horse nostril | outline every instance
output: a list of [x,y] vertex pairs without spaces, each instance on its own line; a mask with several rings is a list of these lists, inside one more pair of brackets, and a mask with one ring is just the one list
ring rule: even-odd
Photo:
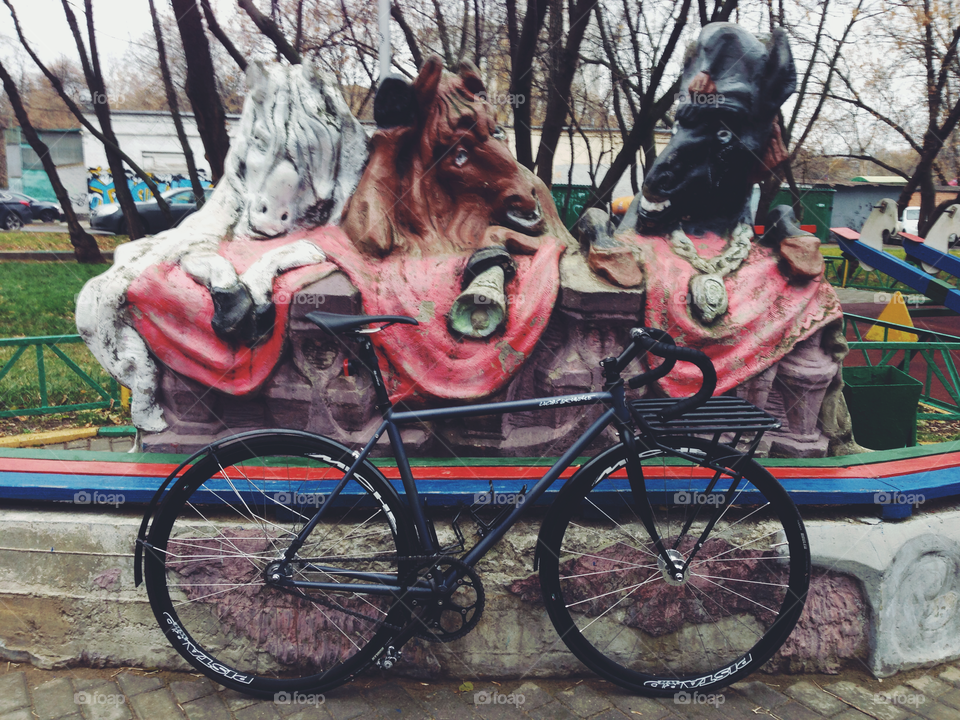
[[267,210],[267,206],[265,205],[263,205],[260,210],[260,211],[262,214],[266,214]]
[[281,218],[282,221],[286,222],[289,216],[288,213],[284,213]]

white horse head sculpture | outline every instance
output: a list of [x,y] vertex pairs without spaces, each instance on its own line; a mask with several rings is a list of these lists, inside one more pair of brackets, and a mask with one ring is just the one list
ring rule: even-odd
[[230,262],[216,254],[221,241],[232,236],[272,238],[297,229],[338,222],[343,206],[359,180],[367,157],[366,136],[359,122],[351,114],[338,89],[311,64],[289,66],[252,64],[247,75],[248,92],[238,129],[225,161],[225,173],[205,206],[169,231],[118,247],[113,267],[88,282],[79,294],[76,314],[78,329],[94,356],[119,382],[131,389],[133,422],[141,429],[159,432],[167,426],[155,399],[159,376],[155,362],[142,338],[133,330],[126,305],[126,293],[132,282],[151,266],[161,262],[177,262],[192,279],[209,289],[215,300],[214,327],[220,335],[248,339],[258,332],[258,320],[270,317],[273,278],[280,272],[326,259],[321,249],[305,240],[268,252],[239,278]]

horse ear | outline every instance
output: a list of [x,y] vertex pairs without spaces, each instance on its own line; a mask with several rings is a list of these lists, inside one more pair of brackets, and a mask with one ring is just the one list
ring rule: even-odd
[[466,89],[475,96],[486,96],[485,86],[480,76],[479,70],[473,62],[465,60],[460,63],[458,71],[459,75],[463,79]]
[[434,55],[426,60],[413,84],[413,88],[419,107],[424,109],[430,107],[435,99],[443,71],[443,61],[439,56]]
[[782,104],[796,89],[796,71],[795,66],[786,32],[781,28],[776,28],[767,44],[767,57],[760,83],[760,95],[763,105],[763,110],[770,114],[776,114]]
[[410,126],[415,125],[417,102],[413,86],[401,78],[393,76],[385,79],[380,85],[375,96],[373,112],[375,121],[378,127],[384,129],[401,126]]

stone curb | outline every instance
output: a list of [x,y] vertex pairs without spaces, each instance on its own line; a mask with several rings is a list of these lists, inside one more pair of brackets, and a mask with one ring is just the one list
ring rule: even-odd
[[22,448],[67,443],[72,441],[97,437],[115,438],[135,435],[135,429],[128,426],[118,426],[120,427],[80,428],[74,428],[35,433],[30,433],[5,437],[0,437],[0,448]]
[[0,438],[0,448],[20,448],[68,442],[94,437],[98,434],[99,428],[74,428],[35,433],[30,433]]

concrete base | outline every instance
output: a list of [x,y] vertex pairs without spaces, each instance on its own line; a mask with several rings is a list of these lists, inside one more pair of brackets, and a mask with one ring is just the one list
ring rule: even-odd
[[[835,672],[855,658],[881,678],[908,669],[960,658],[960,509],[925,512],[898,524],[849,517],[807,520],[815,571],[805,613],[796,631],[767,668],[782,672]],[[52,668],[79,665],[181,669],[187,667],[159,631],[143,588],[133,587],[133,546],[140,520],[139,511],[88,512],[70,509],[0,510],[0,527],[4,528],[0,549],[0,659]],[[539,520],[518,525],[479,567],[487,597],[485,616],[469,636],[444,646],[412,640],[397,671],[416,676],[431,677],[478,674],[493,677],[561,675],[584,669],[559,640],[542,606],[532,558]],[[441,513],[436,522],[444,543],[450,518]]]
[[[133,586],[133,547],[140,520],[139,510],[119,508],[116,512],[83,511],[72,507],[62,509],[0,509],[0,527],[5,528],[0,546],[0,659],[30,663],[42,668],[74,666],[123,666],[187,670],[187,665],[164,639],[149,607],[145,589]],[[563,675],[584,670],[559,639],[543,609],[532,562],[539,519],[517,526],[479,567],[487,597],[485,616],[469,636],[444,646],[415,640],[404,648],[404,660],[396,670],[409,675],[427,677],[478,675],[494,677]],[[861,567],[852,562],[815,574],[806,613],[797,631],[768,667],[786,672],[835,672],[852,657],[867,661],[870,614],[858,581],[836,571],[859,572]],[[889,668],[891,653],[884,648],[912,634],[881,616],[874,652],[882,652],[883,663],[872,658],[870,666]],[[834,537],[847,531],[847,521],[817,525],[813,548],[819,563],[827,566]],[[957,656],[950,648],[921,644],[908,655],[911,666]],[[879,525],[879,537],[911,540],[915,535],[904,530],[921,524],[911,521],[897,526]],[[441,512],[436,524],[445,543],[450,518]],[[909,596],[918,585],[912,576],[898,591]],[[952,629],[941,644],[953,646],[960,636]],[[914,571],[932,577],[930,562],[924,561]],[[856,526],[872,539],[875,528]],[[849,550],[858,544],[845,541],[835,546]],[[914,556],[913,544],[907,544],[902,554]],[[930,560],[938,569],[942,553]],[[897,638],[883,636],[891,626]],[[875,580],[882,584],[884,573],[878,570]],[[894,549],[884,557],[900,557]],[[869,598],[876,594],[869,582]],[[951,520],[936,521],[945,527]],[[536,592],[520,592],[526,586]]]
[[873,517],[864,522],[807,522],[815,566],[857,577],[869,606],[869,668],[877,677],[886,677],[903,670],[931,665],[960,658],[960,509],[918,513],[906,521],[895,523],[877,523]]

